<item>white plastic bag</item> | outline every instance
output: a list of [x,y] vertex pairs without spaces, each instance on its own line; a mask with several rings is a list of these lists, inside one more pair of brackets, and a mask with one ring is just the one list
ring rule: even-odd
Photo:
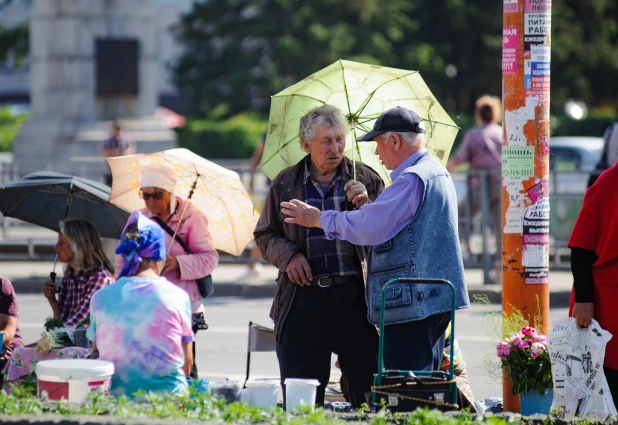
[[606,343],[612,338],[611,334],[600,327],[597,321],[593,319],[591,325],[587,328],[579,328],[574,318],[567,318],[553,321],[551,332],[548,339],[548,347],[551,360],[552,375],[554,390],[552,409],[563,408],[565,418],[579,417],[586,418],[605,418],[609,415],[615,416],[617,413],[603,370]]

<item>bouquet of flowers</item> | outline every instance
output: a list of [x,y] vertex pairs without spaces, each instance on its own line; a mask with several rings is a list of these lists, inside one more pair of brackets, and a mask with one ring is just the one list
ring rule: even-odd
[[520,331],[512,334],[506,340],[498,342],[496,349],[502,365],[506,370],[512,381],[512,391],[514,395],[521,394],[526,394],[531,390],[536,390],[542,396],[546,389],[553,388],[550,358],[547,347],[547,336],[539,334],[536,329],[529,327],[522,327]]
[[51,349],[68,347],[73,346],[73,329],[69,327],[65,327],[63,322],[59,319],[48,317],[45,321],[44,326],[46,331],[41,334],[41,339],[37,342],[36,352],[44,354],[50,353]]

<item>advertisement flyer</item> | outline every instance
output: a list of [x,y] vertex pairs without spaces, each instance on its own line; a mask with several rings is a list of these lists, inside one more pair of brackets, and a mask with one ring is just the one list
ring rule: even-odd
[[541,45],[545,43],[546,36],[550,33],[551,23],[551,0],[524,0],[524,51],[530,51],[533,45]]
[[525,284],[549,284],[549,224],[550,212],[549,199],[546,197],[548,193],[548,187],[547,182],[542,182],[529,189],[528,192],[532,200],[536,200],[533,204],[526,209],[523,221],[523,231],[522,235],[524,247],[522,262],[524,269],[524,276]]
[[517,12],[518,10],[518,0],[504,0],[504,4],[503,9],[504,13],[510,13]]
[[532,177],[534,174],[534,146],[504,146],[502,152],[502,177]]
[[502,59],[502,73],[517,73],[518,53],[518,32],[516,27],[507,27],[503,29]]

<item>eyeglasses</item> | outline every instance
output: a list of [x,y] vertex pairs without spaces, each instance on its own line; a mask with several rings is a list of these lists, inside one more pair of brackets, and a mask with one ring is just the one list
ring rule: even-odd
[[164,194],[160,191],[155,192],[151,193],[146,193],[141,190],[140,189],[139,193],[140,198],[147,202],[151,197],[155,200],[161,200]]

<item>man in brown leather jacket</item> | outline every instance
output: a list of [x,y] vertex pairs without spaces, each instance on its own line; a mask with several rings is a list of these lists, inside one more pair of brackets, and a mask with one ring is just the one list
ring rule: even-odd
[[298,198],[322,210],[351,210],[375,199],[385,187],[379,175],[364,164],[356,162],[355,169],[351,161],[343,156],[347,126],[339,110],[329,105],[324,105],[307,113],[301,120],[299,135],[302,147],[309,154],[297,164],[280,172],[271,185],[262,214],[253,235],[265,260],[279,268],[277,288],[270,315],[275,324],[278,357],[282,383],[288,378],[308,378],[320,380],[315,403],[323,404],[326,385],[329,379],[332,353],[337,353],[340,366],[349,381],[350,401],[355,407],[365,402],[364,393],[369,392],[377,365],[377,331],[368,321],[362,263],[365,258],[365,249],[340,240],[327,240],[322,230],[317,228],[308,229],[284,222],[280,214],[280,202]]

